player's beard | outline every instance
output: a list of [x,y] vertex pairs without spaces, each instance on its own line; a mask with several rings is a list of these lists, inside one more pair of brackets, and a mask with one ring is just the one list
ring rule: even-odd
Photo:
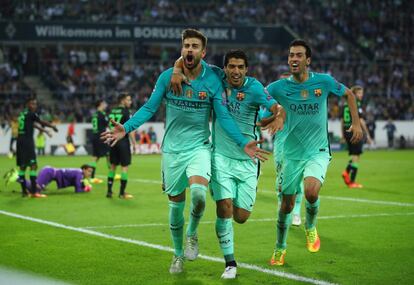
[[198,66],[198,65],[200,62],[201,58],[193,55],[187,55],[184,60],[184,64],[187,69],[191,70]]

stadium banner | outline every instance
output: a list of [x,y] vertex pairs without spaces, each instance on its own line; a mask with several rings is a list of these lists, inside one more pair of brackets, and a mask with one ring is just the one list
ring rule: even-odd
[[236,44],[286,46],[294,37],[285,26],[239,26],[235,27],[227,26],[190,25],[156,25],[114,24],[90,23],[46,22],[28,22],[0,21],[0,41],[68,41],[131,42],[137,41],[146,42],[178,42],[181,38],[181,32],[186,28],[196,28],[201,30],[208,38],[209,42],[225,44]]

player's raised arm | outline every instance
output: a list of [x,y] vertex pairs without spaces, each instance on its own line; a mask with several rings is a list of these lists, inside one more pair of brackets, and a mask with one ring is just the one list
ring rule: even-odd
[[112,130],[109,130],[102,133],[101,138],[105,143],[109,143],[113,146],[121,139],[127,134],[134,130],[138,128],[143,124],[150,119],[159,108],[161,104],[163,98],[167,91],[167,85],[166,83],[170,80],[168,75],[171,71],[162,73],[158,79],[157,82],[149,99],[129,120],[123,124],[116,123],[113,119],[111,122],[114,127]]
[[361,140],[363,136],[363,134],[358,113],[358,109],[355,97],[353,93],[350,89],[347,88],[345,92],[346,95],[349,108],[352,119],[352,124],[350,128],[348,130],[350,133],[352,130],[352,134],[351,143],[355,143]]
[[249,157],[253,159],[257,158],[262,161],[267,160],[266,154],[270,154],[270,153],[256,146],[264,141],[248,141],[248,139],[244,137],[240,130],[238,126],[232,118],[228,111],[226,106],[225,95],[224,90],[220,87],[215,94],[213,101],[213,106],[218,122],[226,133],[235,141],[237,145],[243,148],[243,149]]

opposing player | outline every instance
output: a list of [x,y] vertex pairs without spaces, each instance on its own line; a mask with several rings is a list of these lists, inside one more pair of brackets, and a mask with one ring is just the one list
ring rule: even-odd
[[185,189],[189,186],[191,194],[191,207],[189,224],[187,229],[186,258],[193,261],[198,255],[198,244],[197,227],[204,212],[207,187],[211,174],[211,149],[209,123],[212,107],[219,123],[232,139],[252,158],[256,157],[262,159],[265,152],[256,146],[257,141],[248,142],[230,116],[226,107],[226,96],[222,87],[220,78],[206,65],[201,65],[201,59],[205,57],[207,39],[201,32],[191,29],[185,29],[182,34],[182,47],[181,54],[184,60],[184,74],[192,82],[191,86],[185,85],[182,93],[176,95],[169,89],[169,85],[173,69],[171,68],[163,72],[158,79],[151,96],[145,105],[138,110],[130,120],[123,125],[115,124],[114,130],[105,133],[104,138],[116,141],[151,118],[158,109],[163,99],[166,103],[166,130],[162,146],[162,170],[163,188],[169,199],[169,222],[174,248],[174,255],[170,270],[172,274],[183,272],[184,253],[183,246],[184,217],[183,213],[186,195]]
[[[75,193],[79,193],[88,192],[91,190],[91,186],[89,183],[89,179],[91,176],[93,169],[90,165],[85,164],[78,168],[55,168],[48,166],[43,167],[39,172],[35,186],[38,192],[44,191],[51,182],[55,181],[58,189],[60,189],[72,186],[74,187]],[[27,189],[31,189],[32,187],[31,181],[25,180],[25,184]],[[6,181],[7,185],[14,176],[11,172]],[[14,169],[10,171],[15,171]]]
[[40,119],[36,112],[37,108],[37,100],[34,98],[29,98],[26,102],[26,108],[18,115],[18,134],[16,148],[17,165],[19,168],[19,183],[21,184],[22,196],[26,196],[29,194],[26,190],[25,178],[25,174],[27,167],[30,167],[30,177],[31,185],[30,191],[31,197],[40,198],[46,197],[46,195],[39,193],[36,188],[37,164],[34,140],[33,136],[34,128],[36,128],[44,132],[50,136],[50,133],[42,127],[46,126],[51,128],[56,132],[59,130],[52,124],[46,121]]
[[[357,143],[351,143],[352,133],[347,131],[352,124],[352,120],[349,107],[345,101],[342,111],[342,117],[341,121],[342,129],[342,138],[347,142],[348,152],[351,158],[348,163],[346,169],[343,171],[342,176],[346,185],[350,188],[360,188],[364,187],[360,184],[355,182],[358,170],[359,163],[361,154],[363,153],[363,147],[364,141],[362,140]],[[362,99],[364,94],[364,90],[361,86],[355,85],[351,89],[357,100],[358,112],[361,126],[367,139],[368,144],[372,144],[372,140],[365,121],[363,117],[363,111],[361,105]]]
[[346,94],[353,123],[349,130],[353,132],[351,142],[356,144],[362,137],[362,131],[359,120],[355,98],[352,92],[329,75],[307,71],[311,61],[311,50],[308,44],[302,40],[294,40],[289,47],[288,62],[292,76],[272,83],[267,87],[269,94],[281,104],[287,112],[285,126],[286,136],[283,152],[283,163],[281,171],[279,189],[282,198],[277,223],[277,238],[275,250],[270,261],[271,265],[283,265],[285,261],[287,235],[291,217],[291,213],[300,184],[303,182],[306,201],[306,220],[305,225],[307,248],[310,252],[318,252],[320,247],[320,240],[316,228],[316,219],[319,208],[319,191],[324,181],[326,173],[331,157],[327,126],[327,98],[330,93],[339,96]]
[[[132,142],[132,147],[135,151],[136,145],[135,135],[134,132],[130,132],[129,137],[124,137],[115,143],[110,150],[110,169],[108,174],[107,191],[107,197],[111,199],[113,194],[112,189],[117,166],[121,165],[121,173],[119,197],[123,199],[133,199],[132,195],[125,192],[128,180],[128,167],[131,163],[131,144]],[[113,123],[122,124],[128,121],[131,117],[129,108],[131,107],[132,102],[131,95],[127,93],[121,93],[118,97],[118,106],[112,109],[109,115],[111,122],[109,122],[109,129],[115,128]]]
[[108,118],[105,112],[107,107],[107,103],[103,99],[99,99],[96,103],[96,111],[92,117],[92,129],[93,135],[92,139],[93,155],[93,162],[89,164],[94,167],[92,172],[91,181],[94,183],[100,183],[103,181],[95,177],[97,163],[101,157],[105,157],[108,168],[110,167],[109,156],[109,150],[110,152],[109,146],[100,140],[100,135],[107,129],[108,125]]

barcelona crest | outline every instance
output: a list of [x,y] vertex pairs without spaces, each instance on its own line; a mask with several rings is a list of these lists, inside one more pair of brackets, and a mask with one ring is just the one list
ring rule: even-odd
[[309,95],[309,94],[308,90],[301,90],[301,94],[300,92],[302,98],[305,99],[307,99]]
[[199,91],[201,92],[198,92],[198,96],[200,100],[205,100],[207,97],[207,92],[203,91]]
[[244,100],[245,96],[245,94],[241,92],[238,92],[236,96],[236,98],[239,102],[240,101]]
[[314,94],[316,97],[320,97],[322,94],[322,90],[320,89],[315,89],[314,92]]

